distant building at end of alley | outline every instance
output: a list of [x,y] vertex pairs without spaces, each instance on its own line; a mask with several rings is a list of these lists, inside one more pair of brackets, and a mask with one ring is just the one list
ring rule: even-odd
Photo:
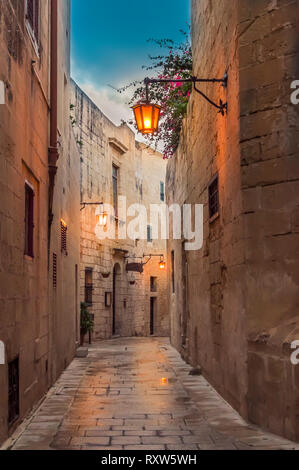
[[[161,270],[159,264],[161,254],[167,265],[166,252],[166,240],[152,239],[150,221],[147,230],[147,239],[99,240],[95,233],[97,205],[87,205],[81,212],[81,254],[80,277],[81,300],[87,303],[95,321],[94,338],[109,338],[114,335],[129,336],[147,336],[152,334],[162,336],[169,335],[169,321],[167,295],[167,280],[166,269]],[[73,81],[71,103],[73,107],[73,115],[75,123],[74,130],[81,149],[81,202],[102,202],[115,206],[116,216],[115,221],[116,233],[124,222],[117,213],[117,196],[125,196],[127,207],[137,203],[143,205],[149,214],[150,204],[165,204],[165,185],[166,163],[161,154],[141,143],[136,142],[134,134],[126,124],[116,126],[104,115],[84,92]],[[126,271],[126,265],[133,262],[144,263],[144,273]],[[142,255],[154,255],[151,259]]]

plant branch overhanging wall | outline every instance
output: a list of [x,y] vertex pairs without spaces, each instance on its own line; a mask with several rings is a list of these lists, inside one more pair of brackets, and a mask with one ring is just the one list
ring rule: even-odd
[[222,79],[211,78],[213,79],[206,79],[194,77],[186,79],[155,79],[145,78],[144,82],[146,87],[146,97],[145,101],[135,105],[132,108],[134,112],[138,131],[144,134],[152,134],[158,131],[161,106],[151,103],[149,99],[149,85],[155,83],[192,83],[194,90],[213,106],[218,109],[219,112],[223,117],[227,111],[227,103],[225,103],[220,99],[219,104],[211,100],[207,95],[197,88],[196,83],[220,83],[225,89],[227,86],[228,76],[226,72]]

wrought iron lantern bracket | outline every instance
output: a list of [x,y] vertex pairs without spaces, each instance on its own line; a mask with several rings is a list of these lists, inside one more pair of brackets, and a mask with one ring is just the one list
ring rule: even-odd
[[228,75],[229,74],[225,73],[224,77],[220,79],[213,78],[211,79],[206,79],[194,77],[194,76],[188,79],[155,79],[145,78],[144,82],[146,87],[146,102],[149,103],[149,85],[152,83],[193,83],[193,89],[203,97],[207,101],[213,106],[218,109],[220,114],[223,116],[227,113],[227,102],[224,103],[221,99],[219,104],[210,99],[207,95],[197,88],[196,83],[219,83],[222,87],[226,88],[228,80]]
[[102,202],[81,202],[80,205],[82,206],[80,210],[81,211],[83,211],[84,210],[86,206],[99,205],[103,206],[105,204]]

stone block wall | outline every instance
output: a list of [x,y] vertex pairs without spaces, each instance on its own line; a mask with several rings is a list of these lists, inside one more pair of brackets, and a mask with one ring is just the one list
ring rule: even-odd
[[[42,2],[42,14],[40,27],[42,51],[38,57],[25,21],[25,1],[8,1],[0,1],[0,78],[5,84],[5,104],[0,106],[0,224],[1,228],[0,243],[0,340],[5,343],[6,365],[0,365],[0,442],[4,440],[18,422],[8,424],[8,363],[19,357],[19,416],[22,417],[42,395],[49,385],[46,365],[48,357],[48,325],[49,319],[48,302],[47,243],[48,213],[48,195],[47,191],[48,175],[48,107],[40,83],[47,89],[49,84],[48,53],[48,34],[49,28],[48,1]],[[24,213],[25,203],[25,181],[32,186],[35,194],[34,225],[34,259],[24,255],[25,241]],[[32,59],[36,60],[35,73],[32,67]]]
[[[26,18],[26,0],[0,0],[0,79],[5,85],[5,104],[0,106],[0,321],[0,340],[5,343],[6,365],[0,365],[0,442],[7,438],[24,417],[43,395],[73,358],[78,337],[79,297],[76,293],[75,267],[80,263],[80,217],[80,160],[69,117],[69,25],[70,3],[64,0],[58,1],[59,17],[58,33],[59,51],[58,57],[59,65],[58,88],[59,114],[58,125],[59,155],[53,206],[54,215],[49,246],[48,227],[49,184],[48,167],[50,88],[49,58],[51,9],[49,0],[40,1],[39,39],[33,37]],[[34,221],[33,257],[25,255],[25,182],[34,189]],[[19,412],[14,421],[9,423],[8,397],[9,389],[8,364],[18,358],[19,364],[19,407]],[[62,255],[60,221],[61,217],[68,222],[68,255]],[[53,252],[57,253],[56,288],[53,287]]]
[[[168,164],[167,185],[168,203],[203,204],[204,229],[202,250],[185,252],[182,241],[171,241],[168,248],[168,259],[174,250],[175,285],[173,290],[171,279],[171,267],[169,263],[169,300],[171,311],[172,342],[194,366],[200,365],[205,376],[233,406],[246,415],[246,392],[247,388],[246,363],[246,323],[242,283],[244,268],[241,183],[239,141],[239,87],[237,45],[237,13],[236,2],[216,2],[204,0],[192,2],[192,34],[194,61],[194,75],[203,78],[222,78],[227,71],[229,77],[227,90],[216,84],[200,84],[199,88],[215,101],[228,101],[228,115],[224,117],[198,94],[192,93],[177,155]],[[211,220],[209,215],[208,186],[217,173],[219,182],[219,216]]]
[[[201,365],[204,374],[223,396],[246,418],[277,433],[298,441],[298,393],[296,388],[297,368],[290,363],[290,344],[298,335],[298,237],[296,220],[298,209],[298,108],[290,103],[290,84],[298,75],[298,1],[245,0],[216,2],[210,0],[192,1],[192,36],[194,60],[194,75],[205,78],[221,77],[228,70],[228,86],[226,90],[213,85],[200,86],[213,100],[228,100],[228,114],[224,119],[198,95],[192,93],[177,155],[167,165],[167,187],[168,203],[200,203],[204,205],[204,238],[202,250],[186,253],[181,242],[171,241],[168,245],[168,259],[174,251],[175,285],[172,289],[170,262],[168,276],[172,342],[194,366]],[[219,216],[210,221],[208,190],[210,182],[217,173],[219,182]]]
[[239,19],[240,130],[241,173],[243,204],[246,273],[244,280],[245,302],[248,330],[248,416],[251,421],[293,439],[299,439],[298,404],[298,367],[291,364],[291,343],[299,338],[299,297],[298,293],[299,275],[298,263],[299,251],[299,236],[296,221],[299,204],[299,107],[291,103],[291,82],[299,78],[299,3],[295,1],[240,2]]

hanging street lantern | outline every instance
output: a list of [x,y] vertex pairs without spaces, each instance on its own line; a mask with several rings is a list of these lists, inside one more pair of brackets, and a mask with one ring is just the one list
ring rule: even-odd
[[146,103],[142,103],[134,106],[132,108],[134,112],[137,126],[139,132],[143,134],[151,134],[155,133],[158,129],[159,120],[161,107],[155,104]]
[[192,77],[188,79],[153,79],[145,78],[144,82],[146,87],[146,97],[145,102],[136,105],[132,107],[134,113],[138,131],[144,134],[153,134],[158,131],[161,107],[161,106],[149,102],[149,83],[193,83],[194,90],[213,106],[218,109],[218,111],[223,117],[227,111],[227,104],[220,100],[219,104],[216,103],[195,86],[197,82],[205,83],[220,83],[225,89],[227,86],[228,76],[226,72],[222,79],[200,79],[196,77]]

